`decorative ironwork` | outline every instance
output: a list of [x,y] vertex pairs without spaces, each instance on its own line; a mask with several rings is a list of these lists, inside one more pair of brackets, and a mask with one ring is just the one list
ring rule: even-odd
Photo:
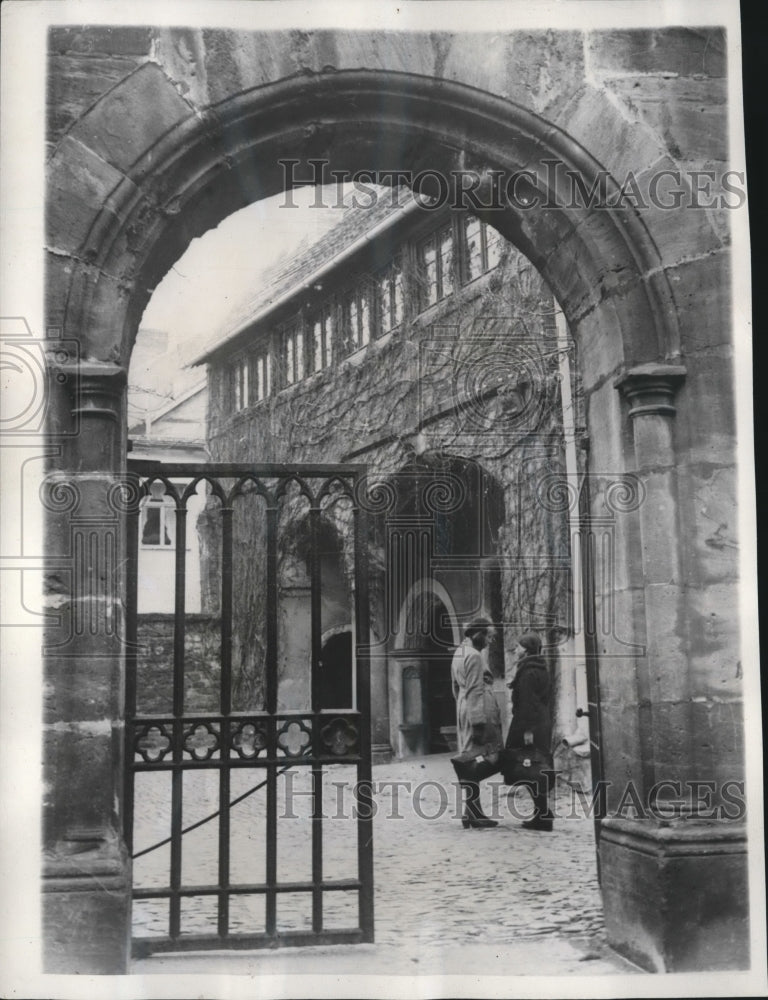
[[339,756],[345,756],[351,753],[358,745],[359,735],[358,729],[345,718],[337,718],[322,728],[321,737],[323,746],[328,748],[332,754]]
[[[129,462],[129,480],[114,497],[116,514],[126,517],[129,567],[126,657],[126,841],[135,859],[165,846],[169,856],[168,872],[155,884],[134,888],[133,899],[162,904],[167,915],[167,934],[157,934],[157,928],[133,941],[136,955],[171,950],[362,942],[373,941],[373,886],[371,817],[363,812],[355,819],[358,842],[352,848],[357,868],[357,877],[332,881],[323,876],[323,768],[329,760],[341,759],[354,765],[356,783],[370,782],[370,720],[369,709],[367,571],[364,492],[360,487],[364,466],[184,465]],[[154,493],[174,501],[175,607],[173,636],[172,705],[165,717],[137,715],[138,654],[137,613],[140,498]],[[344,499],[354,556],[354,629],[359,646],[355,672],[356,710],[348,715],[322,715],[321,660],[321,570],[317,543],[322,507]],[[188,502],[201,484],[215,503],[220,525],[220,647],[208,662],[219,667],[209,672],[219,679],[218,704],[209,711],[186,712],[192,693],[185,603]],[[298,712],[278,710],[280,552],[287,521],[280,513],[299,496],[308,512],[309,542],[307,547],[311,638],[310,705]],[[236,500],[247,495],[259,496],[265,521],[263,707],[250,716],[237,714],[232,699],[237,683],[235,597],[241,581],[234,579],[238,558],[234,519]],[[281,878],[278,866],[279,775],[298,766],[312,775],[313,821],[307,828],[312,850],[312,878],[302,883]],[[257,882],[242,882],[232,876],[244,866],[230,864],[231,820],[242,802],[254,796],[262,797],[266,862]],[[133,822],[137,772],[162,772],[169,777],[168,835],[133,852]],[[204,887],[185,884],[182,860],[186,835],[216,819],[219,875]],[[327,892],[350,891],[358,896],[358,927],[327,930],[322,912]],[[300,931],[280,930],[278,901],[285,892],[308,894],[312,925]],[[218,799],[203,816],[184,826],[187,799],[195,786],[186,776],[205,770],[207,787],[218,787]],[[190,897],[209,896],[215,920],[208,933],[196,933]],[[256,896],[263,897],[263,926],[243,927],[236,900]],[[50,502],[64,504],[70,499],[62,488]],[[233,783],[235,772],[249,781]]]
[[302,757],[311,751],[312,731],[304,719],[294,719],[284,723],[277,732],[278,755],[281,751],[285,756],[294,757]]
[[152,763],[160,761],[170,752],[172,741],[163,724],[150,724],[142,727],[136,734],[134,746],[134,753],[140,755],[145,762]]
[[184,731],[184,751],[196,760],[210,760],[219,749],[220,743],[219,731],[211,722],[202,721],[194,724]]
[[231,747],[238,755],[240,759],[252,759],[257,757],[267,748],[267,731],[265,726],[254,722],[246,721],[234,726],[231,735]]

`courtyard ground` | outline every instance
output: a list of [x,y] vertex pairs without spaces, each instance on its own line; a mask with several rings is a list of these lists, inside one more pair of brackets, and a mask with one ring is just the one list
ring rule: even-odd
[[[491,778],[484,790],[485,808],[500,817],[499,827],[488,830],[463,830],[455,811],[452,769],[447,754],[374,766],[373,774],[377,812],[374,820],[375,944],[276,949],[268,951],[167,954],[134,961],[132,973],[194,973],[281,976],[288,974],[337,975],[608,976],[639,971],[610,951],[606,946],[596,870],[593,824],[564,786],[557,795],[555,828],[550,834],[523,830],[520,820],[531,807],[523,789],[508,803],[505,787]],[[290,817],[279,820],[278,859],[281,877],[308,878],[310,824],[304,821],[309,809],[305,773],[297,773],[281,791],[281,803]],[[263,793],[254,794],[232,810],[233,879],[244,859],[258,870],[263,863]],[[168,787],[157,781],[138,791],[135,848],[141,850],[168,831]],[[200,884],[215,876],[217,829],[215,820],[185,837],[183,881]],[[354,874],[353,823],[329,822],[324,863],[327,878]],[[185,809],[185,825],[215,808],[213,782],[207,787],[200,771],[184,787],[193,809]],[[307,898],[289,894],[278,901],[278,926],[293,930],[307,926],[310,917]],[[134,907],[134,933],[138,936],[164,933],[167,917],[153,902]],[[157,884],[168,862],[167,847],[136,861],[135,880],[138,885]],[[201,896],[181,918],[190,933],[214,929],[215,914]],[[328,813],[339,813],[347,809],[340,781],[353,775],[348,767],[329,777],[327,792]],[[252,898],[251,912],[235,908],[235,918],[244,930],[263,921],[263,901]],[[254,783],[252,770],[238,776],[243,788]],[[409,782],[395,792],[387,782]],[[337,916],[344,923],[344,905],[339,901]]]

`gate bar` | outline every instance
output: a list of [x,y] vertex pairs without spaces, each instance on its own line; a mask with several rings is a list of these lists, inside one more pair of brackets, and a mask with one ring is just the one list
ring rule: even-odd
[[311,708],[313,712],[318,712],[320,708],[320,665],[321,643],[321,567],[318,553],[320,508],[312,507],[309,512],[310,534],[310,618],[311,640]]
[[[138,502],[129,507],[126,522],[127,583],[126,594],[126,669],[125,692],[125,715],[127,720],[133,719],[137,713],[137,686],[138,620],[137,609],[138,587],[138,540],[140,509]],[[124,837],[128,853],[133,854],[134,797],[135,774],[131,765],[134,759],[133,730],[132,725],[125,725],[125,762],[127,769],[124,796]],[[138,477],[135,481],[137,489],[136,499],[140,496]],[[133,483],[129,483],[127,488],[131,489]]]
[[[221,634],[220,704],[222,715],[227,716],[231,713],[232,607],[233,529],[233,508],[223,506],[221,510],[222,526]],[[219,882],[222,887],[229,888],[230,878],[230,772],[227,765],[229,754],[229,721],[223,720],[220,725],[220,749],[222,764],[219,773],[219,838],[218,849]],[[224,938],[229,932],[229,895],[224,892],[218,898],[218,933]]]
[[[321,755],[320,734],[320,664],[322,631],[321,612],[321,561],[318,553],[320,508],[312,506],[309,513],[310,533],[310,605],[311,659],[310,692],[313,717],[313,754],[316,758]],[[312,900],[312,927],[315,932],[321,931],[323,924],[323,895],[321,887],[323,872],[322,784],[323,768],[315,762],[312,767],[311,777],[313,794],[312,829],[312,880],[314,886]]]
[[174,664],[173,687],[173,716],[181,716],[184,712],[184,693],[185,627],[186,569],[185,565],[186,551],[186,507],[176,506],[175,555],[175,600],[174,623]]
[[[266,516],[267,524],[267,567],[266,607],[267,619],[267,649],[266,664],[267,668],[266,701],[267,712],[274,716],[277,709],[277,677],[278,673],[277,624],[278,605],[277,600],[277,578],[278,508],[268,507]],[[270,937],[276,933],[277,921],[277,899],[275,889],[277,882],[277,764],[267,764],[266,871],[266,880],[268,887],[266,898],[266,933]],[[267,740],[268,757],[274,760],[277,756],[277,724],[273,717],[268,727]]]
[[222,570],[221,593],[221,659],[220,688],[221,714],[227,717],[231,712],[231,677],[232,655],[232,580],[233,558],[233,507],[223,507],[221,508],[222,524]]
[[[183,759],[184,671],[185,649],[185,598],[186,508],[177,504],[175,531],[175,601],[174,626],[173,711],[173,763],[181,764]],[[169,913],[169,934],[172,939],[179,938],[181,925],[181,899],[178,892],[182,882],[182,818],[183,772],[179,767],[172,771],[170,874],[170,881],[173,892],[170,898]]]
[[265,478],[284,478],[294,476],[301,478],[332,478],[336,476],[341,478],[360,477],[367,472],[367,466],[363,464],[354,464],[332,463],[326,464],[226,463],[166,463],[158,460],[138,459],[128,459],[129,470],[144,476],[151,476],[160,473],[169,478],[186,478],[200,476],[239,479],[247,475]]
[[[321,941],[314,932],[291,931],[281,932],[278,937],[266,933],[229,937],[226,943],[227,950],[251,950],[273,948],[278,944],[285,947],[315,946],[321,943],[332,944],[353,944],[364,943],[365,939],[359,929],[333,931],[333,940]],[[160,954],[166,952],[185,952],[217,949],[222,947],[222,940],[216,935],[195,935],[189,934],[172,941],[149,937],[134,939],[133,958],[141,958],[151,954]]]
[[[353,513],[355,521],[354,539],[355,549],[355,586],[356,590],[355,611],[357,708],[359,712],[360,728],[359,736],[361,755],[358,765],[358,787],[364,783],[370,788],[371,776],[370,638],[369,631],[368,557],[367,552],[368,525],[366,512],[356,506]],[[373,849],[373,827],[371,809],[359,809],[358,824],[358,873],[362,885],[359,895],[359,921],[363,942],[374,942]]]

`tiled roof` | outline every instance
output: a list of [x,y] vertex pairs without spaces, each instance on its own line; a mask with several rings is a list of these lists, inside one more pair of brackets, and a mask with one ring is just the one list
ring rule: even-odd
[[346,194],[344,207],[326,209],[338,213],[339,219],[318,239],[306,236],[297,249],[282,258],[266,273],[258,288],[236,303],[224,322],[200,351],[193,364],[200,363],[222,343],[232,338],[237,332],[246,328],[250,320],[267,309],[295,288],[298,292],[315,273],[335,256],[341,253],[390,216],[394,219],[399,212],[414,196],[408,188],[377,188],[377,200],[369,208],[364,200],[368,194],[352,190]]

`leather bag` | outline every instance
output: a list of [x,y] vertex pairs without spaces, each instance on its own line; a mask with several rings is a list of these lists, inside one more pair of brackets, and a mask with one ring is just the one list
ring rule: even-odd
[[455,771],[459,780],[464,781],[478,782],[499,772],[498,754],[481,755],[476,751],[465,751],[451,758]]
[[506,748],[499,752],[499,767],[505,784],[512,785],[524,784],[529,785],[537,785],[541,788],[548,787],[554,776],[554,768],[552,756],[532,746],[527,746],[520,748]]

